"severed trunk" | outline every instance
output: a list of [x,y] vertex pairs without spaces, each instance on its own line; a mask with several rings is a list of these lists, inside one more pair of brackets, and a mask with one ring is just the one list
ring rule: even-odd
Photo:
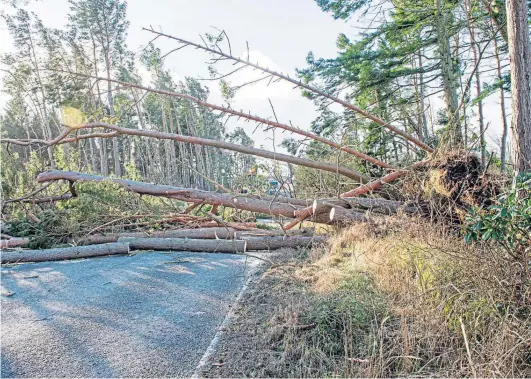
[[210,239],[242,239],[246,237],[281,236],[288,235],[286,236],[303,235],[309,236],[313,235],[313,229],[305,228],[286,232],[280,229],[276,230],[263,230],[259,229],[247,230],[240,230],[230,227],[213,227],[209,228],[182,229],[148,232],[143,231],[137,232],[114,233],[102,235],[93,235],[82,238],[77,241],[77,245],[88,245],[115,242],[122,237],[147,238],[147,237],[168,238]]
[[60,248],[37,250],[24,250],[17,252],[2,252],[1,257],[1,264],[10,263],[35,262],[50,261],[84,258],[129,253],[129,243],[117,243],[112,243],[99,245],[70,247],[66,248]]
[[283,248],[309,247],[315,242],[323,241],[324,237],[306,237],[297,236],[293,237],[247,237],[243,240],[201,239],[173,238],[134,238],[124,237],[119,239],[118,242],[128,243],[132,249],[145,250],[171,250],[184,251],[228,253],[244,253],[247,251],[272,250]]

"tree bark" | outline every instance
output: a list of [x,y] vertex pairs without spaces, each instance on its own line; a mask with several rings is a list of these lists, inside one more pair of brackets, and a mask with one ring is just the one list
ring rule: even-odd
[[239,230],[229,227],[214,227],[210,228],[184,229],[161,231],[149,233],[144,231],[140,232],[129,232],[100,235],[94,235],[81,238],[76,242],[80,245],[86,245],[107,243],[114,242],[123,237],[146,238],[178,238],[201,239],[242,239],[248,237],[281,236],[286,235],[290,236],[299,235],[304,235],[309,236],[313,235],[313,229],[299,229],[285,232],[281,229],[275,230],[264,230],[258,229],[245,231]]
[[321,236],[306,237],[304,236],[279,236],[275,237],[243,237],[243,239],[246,243],[246,251],[273,250],[284,248],[304,248],[311,247],[315,243],[320,243],[325,241],[327,237]]
[[504,174],[507,172],[506,166],[507,160],[507,148],[508,128],[506,112],[505,106],[505,102],[504,89],[502,83],[502,79],[501,62],[499,54],[498,44],[496,38],[494,38],[494,43],[495,55],[497,67],[497,77],[500,84],[500,106],[502,126],[502,133],[500,151],[501,169]]
[[528,11],[527,0],[506,0],[507,22],[507,28],[511,78],[512,106],[512,129],[514,169],[516,173],[530,171],[531,169],[531,51],[529,35],[529,27],[527,19]]
[[437,35],[439,57],[441,65],[441,73],[443,81],[444,95],[446,106],[446,111],[448,119],[448,147],[451,148],[459,146],[463,143],[463,137],[459,117],[457,113],[458,109],[457,84],[448,34],[448,25],[451,21],[448,12],[444,9],[442,0],[435,0],[436,13],[435,16],[435,27]]
[[64,248],[60,248],[37,250],[23,250],[19,252],[2,252],[1,257],[1,263],[12,263],[33,262],[52,261],[93,257],[120,254],[129,254],[129,244],[125,243],[110,243],[106,244],[89,246],[80,246]]
[[131,249],[138,250],[169,250],[182,251],[228,253],[245,253],[245,241],[239,240],[218,240],[198,239],[176,238],[143,238],[123,237],[118,239],[119,243],[126,243],[130,245]]
[[131,249],[146,250],[168,250],[185,251],[223,253],[245,253],[246,251],[269,250],[274,250],[284,248],[309,247],[314,242],[319,241],[323,241],[324,237],[303,237],[298,236],[294,237],[247,237],[242,240],[225,240],[174,238],[133,238],[127,237],[119,238],[119,242],[129,243]]
[[367,221],[366,216],[362,213],[355,211],[349,210],[339,206],[331,207],[329,214],[329,219],[331,223],[345,225],[353,224],[354,223]]
[[76,172],[68,171],[51,170],[40,174],[37,178],[37,182],[45,182],[55,180],[68,180],[72,182],[99,182],[107,180],[121,185],[134,192],[140,194],[172,198],[183,201],[193,203],[204,203],[214,205],[221,205],[233,208],[272,215],[278,215],[286,217],[294,217],[294,211],[298,208],[290,204],[272,202],[265,200],[261,200],[244,196],[234,196],[232,195],[192,189],[146,183],[114,178],[108,178],[101,176]]
[[313,208],[314,215],[323,205],[327,205],[331,208],[337,206],[359,212],[370,211],[374,213],[377,213],[389,215],[398,213],[400,211],[410,214],[414,213],[418,210],[414,207],[405,205],[403,202],[377,198],[367,198],[351,197],[349,198],[338,198],[322,199],[314,201]]
[[[353,170],[345,167],[327,163],[314,161],[307,159],[280,153],[272,152],[252,147],[235,144],[227,142],[197,137],[188,136],[151,130],[144,130],[124,128],[114,125],[103,123],[96,123],[92,124],[80,125],[69,130],[74,130],[104,128],[112,130],[125,135],[134,135],[148,137],[165,140],[166,139],[189,143],[195,145],[202,145],[215,147],[223,149],[235,151],[246,154],[258,156],[269,159],[317,169],[343,175],[349,178],[365,183],[369,181],[368,177]],[[42,144],[43,140],[36,140],[33,142]],[[59,144],[63,142],[57,139]],[[15,143],[12,139],[9,142]]]
[[[29,239],[27,238],[23,238],[13,237],[8,239],[2,240],[0,240],[0,248],[8,248],[23,247],[28,245],[29,243]],[[2,254],[6,254],[3,251]]]

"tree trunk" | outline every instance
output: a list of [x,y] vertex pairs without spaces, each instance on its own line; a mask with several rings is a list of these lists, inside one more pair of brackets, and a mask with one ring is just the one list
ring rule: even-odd
[[425,92],[424,77],[422,72],[423,66],[421,52],[418,55],[418,67],[420,72],[419,75],[419,83],[420,100],[419,98],[420,106],[420,116],[419,120],[421,124],[421,128],[423,135],[423,141],[428,143],[429,139],[429,134],[426,116],[425,103],[424,96],[425,98]]
[[[113,138],[112,144],[113,144],[114,172],[116,176],[121,177],[122,173],[120,160],[119,143],[119,138]],[[108,80],[108,90],[107,96],[110,116],[114,118],[115,114],[114,107],[114,101],[112,91],[112,81]],[[107,75],[108,79],[111,79],[111,68],[109,56],[109,48],[107,45],[107,49],[105,52],[105,59]]]
[[531,51],[529,35],[529,27],[527,19],[528,9],[526,0],[506,0],[507,20],[507,26],[511,77],[512,107],[512,127],[514,169],[516,173],[530,171],[531,169]]
[[[108,160],[106,148],[106,141],[102,138],[100,138],[99,141],[100,165],[100,173],[106,176],[109,174],[108,169]],[[93,35],[91,33],[91,38],[93,49],[93,55],[95,76],[98,77],[98,70],[97,49],[95,40]],[[101,106],[101,91],[98,79],[95,84],[97,92],[97,102],[96,106]]]
[[239,240],[218,240],[198,239],[176,238],[143,238],[123,237],[118,239],[119,243],[126,243],[130,245],[131,249],[140,250],[171,250],[180,251],[230,253],[245,253],[245,241]]
[[[478,106],[478,120],[480,137],[480,142],[481,164],[484,168],[486,164],[486,150],[485,131],[483,113],[483,104],[482,100],[479,100],[477,104]],[[474,66],[478,65],[478,52],[480,49],[479,43],[477,43],[474,28],[469,24],[469,31],[471,40]],[[480,73],[478,68],[475,72],[476,95],[476,99],[480,99],[481,94],[481,86]]]
[[441,73],[443,81],[445,104],[446,102],[446,111],[448,119],[448,147],[451,148],[461,146],[463,142],[463,137],[459,117],[457,113],[458,106],[457,85],[456,77],[453,63],[452,54],[448,32],[448,28],[451,21],[448,13],[443,8],[442,0],[435,0],[436,13],[435,16],[435,27],[437,35],[439,57],[441,65]]
[[330,222],[335,224],[342,225],[347,225],[355,223],[367,221],[367,219],[364,214],[356,211],[349,210],[339,206],[335,206],[330,208],[329,214],[329,218]]
[[349,198],[335,198],[315,200],[313,204],[313,210],[314,214],[323,206],[328,207],[328,212],[333,207],[337,206],[355,211],[362,212],[369,211],[373,213],[378,213],[388,215],[396,214],[401,211],[405,213],[412,214],[416,213],[419,210],[413,206],[409,206],[400,201],[389,200],[378,198],[371,198],[351,197]]
[[131,232],[117,233],[102,235],[94,235],[82,238],[77,241],[77,245],[88,245],[115,242],[122,237],[146,238],[150,237],[165,238],[178,238],[201,239],[242,239],[246,237],[269,236],[281,236],[286,235],[290,236],[297,235],[304,235],[309,236],[313,235],[313,229],[299,229],[285,232],[281,229],[275,230],[263,230],[259,229],[242,231],[229,227],[214,227],[210,228],[183,229],[159,231],[155,232]]
[[[234,196],[230,194],[205,191],[195,189],[167,186],[114,178],[109,178],[101,176],[76,172],[68,171],[51,170],[40,174],[37,178],[37,182],[45,182],[55,180],[67,180],[73,182],[79,181],[86,182],[100,182],[106,180],[119,184],[132,191],[139,194],[171,198],[190,203],[204,203],[214,205],[222,205],[227,207],[275,216],[281,216],[291,218],[296,217],[296,212],[302,208],[292,204],[267,201],[245,196]],[[315,217],[312,221],[320,223],[331,223],[327,214],[322,217]]]
[[278,203],[242,196],[233,196],[229,194],[224,194],[193,189],[167,186],[114,178],[108,178],[96,175],[67,171],[52,170],[40,174],[37,178],[37,182],[45,182],[53,180],[68,180],[74,182],[78,181],[87,182],[100,182],[105,180],[117,183],[134,192],[139,194],[157,196],[172,198],[191,203],[204,203],[213,205],[217,204],[233,208],[273,215],[280,215],[286,217],[293,217],[293,213],[297,208],[290,204],[284,203]]
[[246,237],[242,240],[200,239],[174,238],[133,238],[127,237],[119,238],[119,242],[129,243],[131,249],[146,250],[167,250],[222,253],[245,253],[246,251],[269,250],[274,250],[284,248],[309,247],[314,242],[319,241],[323,241],[324,237],[304,237],[296,236],[294,237]]
[[503,89],[502,80],[501,61],[500,59],[498,46],[496,37],[494,39],[494,43],[495,55],[497,66],[497,77],[500,84],[500,105],[502,128],[502,133],[500,150],[501,168],[503,174],[507,172],[506,166],[507,156],[507,146],[508,128],[505,104],[504,87]]
[[107,140],[103,138],[99,138],[100,146],[99,145],[100,159],[100,172],[105,176],[109,175],[108,166],[107,150],[106,148]]
[[37,250],[23,250],[19,252],[2,252],[1,257],[1,263],[37,262],[84,258],[120,254],[129,254],[129,244],[125,243],[110,243],[108,244],[85,246],[80,246],[64,248],[60,248]]
[[[0,248],[8,248],[23,247],[28,245],[29,243],[29,239],[27,238],[23,238],[13,237],[8,239],[2,240],[0,240]],[[3,251],[1,255],[5,254]]]

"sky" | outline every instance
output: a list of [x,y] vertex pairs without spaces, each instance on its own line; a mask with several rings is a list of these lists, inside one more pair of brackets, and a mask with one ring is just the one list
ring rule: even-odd
[[[323,13],[313,0],[129,0],[127,14],[130,24],[127,41],[130,50],[137,52],[154,37],[150,32],[142,31],[143,26],[201,43],[199,35],[207,32],[216,33],[215,28],[224,29],[230,38],[233,54],[245,58],[248,42],[251,61],[294,77],[296,68],[304,68],[307,54],[312,51],[316,57],[334,57],[337,52],[335,42],[339,33],[344,33],[352,39],[359,33],[358,20],[354,19],[348,21],[334,20],[329,14]],[[238,92],[232,104],[233,109],[249,111],[265,118],[274,118],[269,99],[273,105],[278,120],[283,123],[289,123],[308,130],[311,122],[317,115],[312,102],[302,97],[299,90],[284,81],[267,86],[266,81],[261,84],[246,87]],[[165,60],[165,66],[170,69],[175,79],[182,79],[187,76],[198,78],[209,78],[206,63],[209,54],[189,47],[170,54]],[[69,9],[67,0],[34,0],[26,7],[38,15],[46,26],[60,28],[67,23],[66,16]],[[485,104],[485,118],[488,124],[487,137],[492,147],[499,138],[501,123],[497,95],[492,95]],[[256,146],[283,151],[278,145],[287,134],[257,131],[252,135]],[[5,53],[14,49],[12,40],[7,32],[5,22],[0,19],[0,50]],[[230,81],[235,84],[259,77],[259,73],[246,68]],[[223,104],[218,84],[204,80],[211,90],[209,102]],[[159,38],[155,43],[165,54],[177,46],[175,41]],[[229,128],[240,126],[250,133],[256,129],[254,124],[241,121],[231,120]],[[5,94],[1,94],[0,106],[5,105]],[[0,8],[9,12],[8,6],[2,2]],[[435,100],[435,104],[442,104],[441,100]]]

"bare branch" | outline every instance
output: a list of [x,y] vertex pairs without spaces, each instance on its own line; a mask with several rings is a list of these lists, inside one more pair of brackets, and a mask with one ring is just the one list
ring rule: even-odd
[[202,106],[207,107],[225,113],[240,117],[260,123],[286,130],[326,144],[330,146],[358,157],[364,160],[384,168],[392,168],[390,165],[377,159],[349,147],[343,146],[318,135],[284,124],[276,122],[225,107],[209,103],[187,94],[180,93],[164,90],[155,89],[133,83],[125,82],[113,79],[93,76],[84,74],[76,73],[76,75],[83,76],[99,80],[108,81],[133,88],[141,89],[146,91],[185,99],[192,101]]
[[149,29],[144,28],[142,29],[180,42],[185,43],[208,52],[219,56],[223,58],[233,60],[237,62],[245,64],[292,83],[307,90],[329,99],[345,107],[354,111],[397,134],[398,134],[427,152],[433,152],[434,149],[415,137],[412,136],[400,129],[391,125],[383,120],[355,106],[332,95],[326,93],[314,87],[308,85],[299,80],[293,79],[285,75],[249,62],[249,52],[248,54],[247,61],[219,51],[167,34],[154,31]]
[[[364,183],[369,181],[368,177],[353,170],[348,168],[323,162],[318,162],[307,159],[284,154],[276,153],[265,150],[252,147],[235,144],[228,142],[164,132],[153,130],[143,130],[124,128],[115,125],[103,123],[93,123],[74,126],[70,126],[60,135],[66,135],[74,130],[103,128],[113,130],[119,134],[124,135],[134,135],[160,139],[166,139],[198,145],[210,146],[265,158],[317,169],[343,175],[351,179]],[[50,145],[49,141],[37,140],[27,140],[24,144],[39,144]],[[81,137],[88,138],[92,138],[95,133],[79,136],[70,140],[75,141]],[[108,136],[111,133],[103,133]]]

